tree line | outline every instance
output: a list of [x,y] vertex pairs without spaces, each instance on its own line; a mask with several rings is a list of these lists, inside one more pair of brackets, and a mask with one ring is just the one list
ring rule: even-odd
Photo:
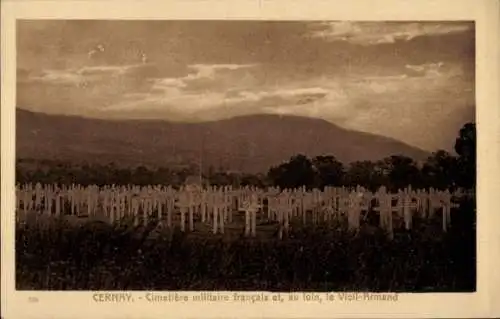
[[[441,149],[433,153],[422,164],[406,156],[395,155],[376,161],[359,161],[344,165],[333,155],[321,155],[311,158],[301,154],[294,155],[287,161],[270,168],[266,174],[248,174],[210,169],[204,176],[211,185],[231,185],[235,187],[251,185],[259,187],[276,186],[283,188],[292,188],[304,186],[308,188],[322,188],[326,186],[352,186],[361,185],[373,191],[383,185],[392,190],[400,189],[410,185],[416,188],[454,189],[460,187],[469,189],[475,188],[476,178],[476,129],[474,123],[467,123],[460,130],[454,146],[457,156]],[[149,168],[142,166],[131,168],[119,167],[113,164],[87,164],[76,166],[66,163],[45,161],[45,168],[39,167],[30,170],[16,164],[16,182],[21,183],[43,183],[95,185],[123,185],[132,184],[139,185],[162,184],[177,187],[183,184],[187,176],[199,174],[197,166],[179,168]]]

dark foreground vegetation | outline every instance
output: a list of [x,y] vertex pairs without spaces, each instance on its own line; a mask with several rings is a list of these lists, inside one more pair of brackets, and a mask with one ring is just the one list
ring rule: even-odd
[[361,231],[357,236],[337,227],[321,226],[294,229],[288,238],[268,240],[241,238],[233,240],[210,234],[196,237],[176,231],[151,237],[152,226],[134,229],[104,224],[88,224],[80,226],[69,226],[59,222],[45,227],[30,225],[19,226],[16,230],[16,286],[18,290],[207,290],[320,291],[467,292],[476,290],[476,252],[475,203],[465,200],[452,214],[452,226],[446,234],[439,230],[439,213],[433,226],[431,221],[417,221],[412,231],[396,230],[394,240],[390,241],[382,233]]
[[[77,227],[61,221],[45,224],[18,225],[16,229],[16,287],[21,290],[237,290],[282,291],[340,291],[471,292],[476,290],[476,254],[475,201],[463,200],[458,209],[452,211],[452,225],[446,234],[442,232],[439,212],[435,221],[415,221],[415,226],[410,232],[395,228],[395,238],[391,241],[379,231],[368,231],[364,228],[357,234],[350,233],[342,227],[327,225],[293,227],[288,237],[282,240],[265,238],[250,239],[246,238],[231,239],[206,233],[195,236],[175,230],[152,236],[155,224],[138,228],[92,222]],[[439,150],[424,163],[418,165],[410,159],[396,155],[377,162],[357,162],[345,167],[332,156],[320,156],[310,159],[302,155],[294,156],[287,162],[269,169],[268,175],[241,175],[212,171],[207,174],[212,185],[243,185],[293,187],[305,185],[307,188],[344,185],[349,186],[362,185],[372,190],[384,185],[393,190],[410,185],[419,188],[453,189],[459,187],[475,191],[476,161],[475,124],[468,123],[461,129],[455,144],[457,157]],[[165,168],[153,170],[142,167],[131,170],[110,165],[73,167],[62,163],[46,163],[45,168],[18,161],[16,179],[18,183],[38,183],[117,185],[130,184],[144,185],[159,184],[178,186],[195,170],[177,171]]]

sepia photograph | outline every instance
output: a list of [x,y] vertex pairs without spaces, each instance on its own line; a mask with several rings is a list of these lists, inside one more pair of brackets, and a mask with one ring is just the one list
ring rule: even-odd
[[15,200],[15,289],[22,291],[143,291],[391,292],[396,293],[449,292],[476,292],[476,171],[475,22],[471,21],[150,20],[45,20],[25,19],[16,21]]

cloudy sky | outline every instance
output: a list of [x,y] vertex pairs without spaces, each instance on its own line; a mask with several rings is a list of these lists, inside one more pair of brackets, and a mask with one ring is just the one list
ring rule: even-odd
[[213,120],[235,116],[262,113],[289,114],[321,118],[346,128],[388,136],[430,151],[440,148],[451,149],[458,131],[463,124],[474,119],[474,24],[470,22],[327,22],[312,21],[292,22],[237,21],[60,21],[41,20],[37,21],[17,21],[17,107],[53,114],[69,114],[112,119],[135,118],[161,118],[170,120],[191,121]]

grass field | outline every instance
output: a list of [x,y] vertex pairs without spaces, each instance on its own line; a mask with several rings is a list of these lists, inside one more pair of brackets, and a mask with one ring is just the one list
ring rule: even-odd
[[20,290],[226,290],[293,291],[393,291],[405,292],[475,291],[476,279],[476,253],[475,210],[472,202],[462,202],[459,208],[452,211],[452,226],[446,234],[441,232],[439,216],[434,220],[416,220],[414,228],[410,232],[399,228],[395,230],[395,238],[391,241],[380,231],[365,224],[357,234],[348,232],[343,225],[333,223],[303,226],[293,223],[290,233],[282,241],[275,237],[276,224],[259,225],[257,238],[242,237],[243,228],[237,220],[234,227],[229,225],[224,235],[210,234],[211,228],[196,223],[194,233],[181,233],[178,228],[168,231],[153,230],[157,223],[135,227],[94,222],[77,224],[62,220],[40,223],[18,224],[16,231],[16,287]]

